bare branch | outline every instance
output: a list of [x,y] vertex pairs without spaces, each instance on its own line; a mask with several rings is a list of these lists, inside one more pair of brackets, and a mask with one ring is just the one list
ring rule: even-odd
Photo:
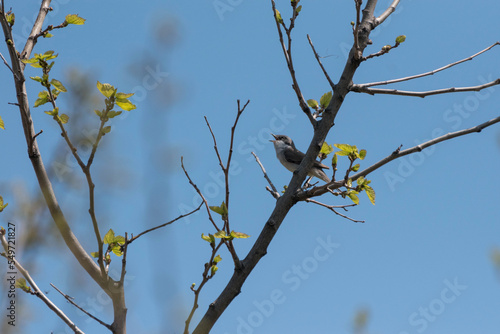
[[498,45],[500,45],[500,42],[497,42],[483,50],[473,55],[458,61],[428,72],[423,73],[407,77],[396,79],[384,81],[362,84],[355,85],[355,86],[368,87],[380,85],[386,85],[406,81],[415,79],[431,75],[447,69],[467,61],[469,61]]
[[292,17],[290,20],[290,26],[287,28],[283,22],[281,23],[287,35],[287,40],[288,48],[285,44],[284,39],[279,21],[278,21],[275,3],[274,0],[271,0],[273,13],[278,31],[280,43],[283,51],[292,80],[293,84],[292,85],[293,90],[294,90],[299,101],[299,105],[308,118],[310,122],[314,127],[317,121],[313,116],[307,103],[301,92],[298,82],[296,78],[295,71],[292,58],[291,45],[292,41],[291,36],[291,32],[294,27],[295,20],[297,16],[296,8],[297,2],[293,2],[292,5],[293,12]]
[[8,260],[12,262],[29,284],[33,290],[32,294],[39,298],[59,317],[77,334],[84,334],[52,301],[39,289],[35,282],[32,278],[29,273],[17,260],[13,255],[10,255],[8,242],[5,237],[5,228],[0,231],[0,237],[3,248],[5,251],[5,256]]
[[428,96],[436,95],[441,94],[462,92],[473,91],[479,91],[486,88],[496,85],[500,84],[500,78],[495,80],[481,85],[468,87],[453,87],[435,90],[419,92],[413,91],[405,91],[394,89],[387,89],[369,88],[357,85],[351,86],[350,90],[354,92],[361,93],[366,93],[372,95],[379,94],[396,95],[417,97],[424,98]]
[[181,157],[181,166],[189,182],[201,198],[206,208],[209,219],[217,231],[219,232],[220,230],[213,219],[210,211],[209,206],[207,201],[197,186],[191,179],[183,164],[183,157]]
[[237,105],[238,109],[236,118],[232,127],[231,128],[231,133],[229,150],[228,157],[226,165],[225,174],[226,196],[226,205],[229,209],[229,170],[231,162],[233,152],[234,138],[235,130],[238,123],[240,117],[250,102],[250,100],[247,100],[247,101],[243,107],[242,109],[240,106],[240,100],[237,100]]
[[[17,74],[18,73],[15,73],[4,57],[0,52],[0,56],[4,63],[13,74],[18,81],[19,79],[19,78]],[[2,4],[3,6],[3,1]]]
[[324,74],[330,85],[333,91],[334,89],[335,91],[335,85],[329,76],[327,72],[323,66],[323,64],[322,64],[319,56],[315,49],[310,37],[308,33],[307,37],[310,45],[312,49],[316,59]]
[[204,118],[211,134],[213,139],[214,145],[214,149],[216,153],[217,157],[219,161],[220,166],[224,173],[226,170],[226,169],[222,161],[220,154],[218,150],[216,139],[209,122],[206,116],[204,116]]
[[410,154],[421,151],[426,148],[437,144],[444,141],[476,132],[478,133],[482,131],[483,129],[500,122],[500,116],[483,123],[473,127],[450,133],[444,135],[415,146],[405,150],[395,151],[389,156],[385,158],[366,169],[352,176],[353,181],[359,178],[365,176],[384,165],[393,160],[404,156]]
[[73,297],[70,296],[64,293],[53,284],[51,282],[50,285],[64,297],[67,301],[80,310],[88,316],[96,321],[100,324],[109,329],[109,330],[113,330],[112,329],[111,325],[107,324],[96,317],[81,307],[73,301]]
[[214,263],[214,259],[218,250],[224,242],[223,238],[217,246],[212,246],[212,250],[210,259],[206,264],[205,262],[204,270],[202,274],[202,281],[196,290],[192,284],[191,289],[194,293],[194,300],[192,308],[188,317],[185,322],[185,327],[184,334],[189,334],[189,326],[195,311],[199,307],[198,304],[199,295],[204,286],[215,274],[215,272],[212,273],[211,270],[212,265],[217,265]]
[[375,26],[377,26],[384,22],[396,9],[400,1],[401,0],[394,0],[388,8],[379,16],[375,19]]
[[265,169],[257,155],[253,152],[250,153],[254,156],[254,157],[259,165],[264,175],[264,177],[268,182],[272,189],[271,193],[276,199],[280,197],[280,196],[274,185],[268,176]]
[[362,223],[366,222],[362,220],[356,220],[340,213],[335,210],[335,208],[344,208],[349,207],[356,206],[356,204],[342,205],[338,206],[330,205],[325,204],[312,199],[306,199],[305,202],[309,203],[313,203],[319,205],[328,209],[335,213],[335,214],[340,216],[351,221],[358,223]]
[[130,240],[127,241],[127,244],[131,244],[132,242],[140,237],[145,234],[153,231],[171,224],[178,220],[188,216],[198,211],[204,203],[205,202],[201,202],[199,206],[195,209],[188,213],[181,215],[174,219],[158,226],[152,228],[144,231],[135,236],[132,236]]
[[[43,0],[40,7],[39,12],[23,50],[21,54],[21,59],[25,59],[29,58],[32,51],[37,41],[36,35],[42,30],[42,26],[47,14],[51,10],[50,6],[51,0]],[[22,63],[21,66],[21,70],[25,68],[26,64]]]

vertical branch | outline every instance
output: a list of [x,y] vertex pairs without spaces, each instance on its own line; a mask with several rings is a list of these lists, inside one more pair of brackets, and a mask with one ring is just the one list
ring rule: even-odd
[[[292,78],[292,87],[295,92],[302,110],[305,113],[313,127],[316,125],[317,121],[313,116],[308,105],[303,96],[296,78],[295,71],[292,58],[291,47],[292,40],[291,37],[291,32],[294,28],[295,20],[298,16],[296,9],[297,3],[296,1],[292,1],[293,14],[290,20],[290,26],[287,28],[283,21],[283,18],[279,19],[277,15],[277,11],[274,0],[271,0],[272,7],[273,13],[275,19],[278,32],[279,38],[283,53],[285,57],[290,74]],[[283,34],[281,28],[282,26],[287,35],[287,47],[285,44]]]

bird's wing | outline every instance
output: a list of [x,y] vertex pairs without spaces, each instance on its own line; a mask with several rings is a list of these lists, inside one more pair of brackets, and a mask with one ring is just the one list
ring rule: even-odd
[[293,163],[299,165],[302,161],[305,155],[305,154],[298,150],[293,150],[295,151],[290,150],[286,149],[288,150],[284,150],[284,154],[285,158],[288,162]]
[[[295,150],[293,155],[291,150],[285,150],[284,153],[285,159],[291,163],[300,164],[305,156],[305,154],[299,150]],[[329,167],[315,160],[313,163],[313,166],[319,168],[325,169],[329,169]]]

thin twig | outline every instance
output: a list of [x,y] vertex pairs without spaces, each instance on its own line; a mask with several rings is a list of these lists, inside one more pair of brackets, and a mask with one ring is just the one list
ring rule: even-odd
[[363,223],[366,221],[360,220],[356,220],[340,213],[335,210],[335,208],[344,208],[345,210],[345,207],[355,206],[355,204],[345,205],[336,206],[332,205],[328,205],[311,199],[306,199],[305,202],[312,203],[319,205],[326,208],[330,210],[336,214],[344,218],[357,223]]
[[60,310],[39,288],[28,272],[17,260],[13,255],[10,255],[8,242],[5,237],[5,229],[0,229],[0,237],[3,248],[5,250],[5,254],[3,256],[13,263],[29,284],[33,290],[32,294],[39,298],[59,317],[77,334],[84,334],[65,313]]
[[132,236],[126,243],[130,244],[135,240],[145,234],[166,226],[171,224],[178,220],[188,216],[198,211],[204,203],[205,202],[201,202],[199,206],[195,209],[188,213],[181,215],[174,219],[158,226],[152,228],[144,231],[135,236]]
[[192,285],[191,289],[194,293],[195,297],[194,299],[193,306],[188,317],[185,322],[185,327],[184,334],[189,334],[189,326],[195,311],[198,307],[198,301],[199,295],[204,286],[215,274],[215,271],[213,274],[209,274],[210,269],[214,263],[214,259],[219,249],[224,242],[223,238],[216,247],[212,246],[213,248],[211,254],[210,260],[205,265],[204,270],[202,274],[202,281],[196,290]]
[[293,14],[290,20],[290,26],[287,28],[283,20],[281,24],[287,35],[287,40],[288,48],[285,44],[281,28],[280,23],[277,18],[275,2],[271,0],[273,13],[278,31],[279,37],[280,42],[282,49],[287,65],[289,71],[292,79],[292,87],[297,96],[301,108],[308,118],[313,127],[316,125],[317,121],[313,116],[309,107],[302,94],[296,78],[295,71],[292,58],[291,45],[292,41],[291,36],[291,32],[294,27],[294,23],[297,16],[296,9],[297,2],[292,2]]
[[329,76],[322,63],[318,54],[315,49],[310,37],[308,33],[307,36],[310,45],[317,61],[323,72],[331,87],[334,92],[335,89],[335,85]]
[[[20,80],[18,76],[13,70],[4,57],[0,52],[0,56],[4,63],[13,74],[14,75],[16,80]],[[2,4],[3,6],[3,2],[2,0]]]
[[181,166],[189,182],[201,198],[206,208],[209,219],[217,231],[218,233],[220,230],[213,219],[211,213],[210,214],[210,209],[207,201],[197,186],[191,179],[183,164],[183,158],[181,155]]
[[98,322],[98,323],[102,325],[110,330],[112,330],[112,326],[104,322],[93,315],[81,307],[73,301],[73,297],[69,296],[56,287],[54,284],[50,283],[50,285],[64,297],[67,301],[80,310],[88,316]]
[[214,149],[216,153],[218,159],[222,170],[225,172],[225,167],[222,161],[217,145],[216,139],[211,127],[211,126],[206,116],[204,116],[204,118],[211,134],[213,139],[214,145]]
[[428,96],[436,95],[441,94],[462,92],[475,91],[480,91],[483,89],[496,85],[500,85],[500,78],[495,80],[481,85],[468,87],[453,87],[447,88],[428,91],[419,92],[415,91],[405,91],[394,89],[387,89],[369,88],[357,85],[351,86],[350,90],[354,92],[361,93],[366,93],[372,95],[378,94],[395,95],[417,97],[424,98]]
[[272,189],[272,191],[271,193],[276,199],[280,197],[280,196],[277,190],[271,180],[268,176],[266,171],[260,160],[257,155],[253,152],[251,152],[251,153],[254,157],[259,165],[264,175],[264,177],[268,182]]
[[500,42],[497,42],[479,52],[473,55],[442,67],[431,71],[415,75],[407,77],[390,80],[370,83],[362,84],[355,85],[355,86],[368,87],[380,85],[386,85],[406,81],[415,79],[431,75],[447,69],[467,61],[469,61],[498,45],[500,45]]

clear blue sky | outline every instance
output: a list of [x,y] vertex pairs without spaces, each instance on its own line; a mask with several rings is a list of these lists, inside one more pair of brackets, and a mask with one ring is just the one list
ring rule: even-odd
[[[299,149],[306,150],[313,132],[299,108],[278,41],[269,1],[213,0],[197,3],[165,1],[131,2],[53,2],[54,11],[45,24],[59,24],[67,13],[77,13],[88,20],[85,25],[56,31],[52,40],[39,40],[35,53],[53,49],[60,54],[53,75],[62,79],[64,70],[74,65],[102,82],[109,82],[124,92],[136,92],[137,109],[126,117],[115,119],[106,150],[115,158],[106,164],[107,155],[97,153],[98,169],[105,172],[127,169],[131,176],[123,190],[107,191],[97,183],[98,195],[106,198],[98,213],[105,230],[111,226],[118,234],[136,233],[169,220],[200,203],[180,169],[180,155],[184,156],[186,168],[213,206],[224,200],[218,165],[203,115],[209,119],[225,156],[231,127],[236,111],[236,99],[251,100],[238,126],[234,154],[235,173],[231,178],[230,218],[233,229],[253,236],[235,243],[240,257],[244,257],[261,230],[276,202],[264,189],[267,184],[249,151],[255,150],[276,186],[287,185],[292,175],[277,162],[268,132],[291,135]],[[369,309],[368,333],[499,333],[500,281],[489,256],[493,248],[500,247],[499,189],[500,131],[498,124],[479,133],[446,142],[416,156],[395,161],[369,176],[378,198],[374,207],[363,194],[360,205],[346,214],[367,223],[355,224],[312,204],[300,203],[292,209],[264,257],[233,302],[214,327],[213,333],[352,333],[352,318],[359,309]],[[403,33],[407,42],[387,55],[364,62],[355,75],[355,83],[388,80],[428,71],[474,54],[499,40],[498,1],[402,1],[398,11],[372,34],[373,45],[366,50],[374,53]],[[383,158],[402,144],[405,149],[440,134],[467,128],[498,116],[500,85],[478,94],[474,92],[419,98],[349,94],[327,139],[328,143],[348,143],[368,150],[362,169]],[[200,282],[203,264],[209,257],[209,248],[199,235],[215,232],[203,212],[134,242],[129,249],[127,298],[129,333],[180,333],[193,300],[189,285]],[[354,1],[332,2],[304,1],[294,34],[294,61],[304,97],[317,99],[329,89],[306,40],[309,33],[332,79],[337,81],[345,63],[345,53],[352,43],[351,22],[355,17]],[[3,218],[16,223],[20,232],[30,225],[6,214],[18,206],[8,182],[23,182],[28,190],[37,188],[28,158],[18,113],[9,103],[15,100],[10,71],[1,65],[0,114],[8,128],[0,133],[2,197],[11,204]],[[108,322],[113,317],[94,284],[85,287],[85,274],[64,251],[40,251],[40,264],[32,273],[42,290],[51,290],[49,283],[57,285]],[[393,87],[408,90],[425,90],[457,86],[472,86],[500,77],[498,47],[472,61],[430,77]],[[59,190],[64,212],[79,211],[71,225],[89,251],[94,251],[95,243],[86,211],[87,191],[83,188],[69,200]],[[66,333],[65,325],[39,301],[23,299],[19,302],[30,305],[30,318],[18,320],[30,323],[25,333]],[[154,60],[148,71],[157,73],[158,80],[170,80],[178,92],[168,109],[152,99],[158,95],[147,76],[132,76],[129,64],[148,57]],[[220,270],[203,290],[192,328],[225,285],[233,271],[229,253],[222,250]],[[168,17],[178,28],[178,40],[171,49],[158,47],[150,35],[155,22]],[[62,139],[48,116],[33,108],[35,128],[45,130],[38,140],[43,154]],[[8,2],[16,14],[16,34],[22,37],[40,1]],[[103,328],[86,320],[52,290],[49,295],[86,333],[105,333]],[[288,23],[289,1],[277,1],[277,6]],[[30,103],[35,101],[38,87],[28,83]],[[376,13],[380,13],[391,1],[380,1]],[[217,12],[215,4],[225,3],[227,11]],[[326,197],[321,200],[334,205],[338,199]],[[75,278],[68,268],[80,277],[76,284],[66,280]],[[40,75],[33,69],[27,69],[27,75]],[[25,42],[17,39],[18,49]]]

